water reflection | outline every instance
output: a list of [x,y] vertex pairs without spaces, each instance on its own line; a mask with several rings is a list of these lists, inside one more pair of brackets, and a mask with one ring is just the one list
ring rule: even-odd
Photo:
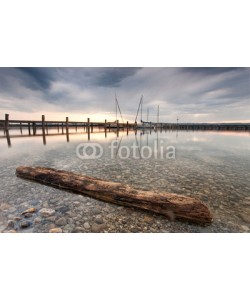
[[[91,141],[92,139],[101,141],[101,140],[106,139],[115,135],[117,139],[121,139],[120,144],[124,134],[128,137],[134,136],[134,141],[140,149],[142,145],[142,141],[146,141],[146,146],[149,146],[150,140],[149,136],[153,136],[154,139],[157,145],[157,150],[159,147],[159,140],[162,139],[170,138],[171,142],[178,145],[180,149],[184,147],[187,149],[193,149],[193,146],[202,145],[211,146],[212,141],[217,147],[220,146],[225,147],[225,141],[227,144],[227,149],[232,148],[239,149],[243,146],[239,142],[241,139],[249,143],[250,132],[238,132],[195,131],[177,131],[163,130],[160,128],[157,130],[151,128],[145,129],[134,129],[124,128],[120,129],[114,128],[110,128],[110,126],[105,126],[101,128],[96,128],[90,125],[80,129],[76,126],[74,130],[72,127],[59,126],[56,128],[48,128],[47,124],[41,128],[37,128],[35,124],[30,125],[26,128],[23,129],[20,125],[20,131],[14,129],[6,130],[2,130],[2,136],[0,130],[0,141],[6,139],[7,145],[10,149],[12,145],[11,139],[23,138],[25,140],[29,138],[41,138],[43,145],[46,146],[49,138],[49,142],[53,142],[56,136],[65,136],[68,143],[70,142],[70,136],[78,136],[80,140],[87,136],[87,140]],[[32,132],[30,131],[32,126]]]

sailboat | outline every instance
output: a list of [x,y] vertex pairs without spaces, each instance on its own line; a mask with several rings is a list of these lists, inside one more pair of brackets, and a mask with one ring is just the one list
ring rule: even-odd
[[140,100],[136,116],[135,121],[136,122],[137,122],[137,118],[138,118],[139,111],[141,111],[141,121],[138,125],[137,123],[137,128],[146,129],[154,128],[154,125],[150,122],[148,120],[149,113],[149,109],[147,109],[147,121],[143,121],[142,119],[143,109],[142,110],[143,104],[143,95],[142,95]]

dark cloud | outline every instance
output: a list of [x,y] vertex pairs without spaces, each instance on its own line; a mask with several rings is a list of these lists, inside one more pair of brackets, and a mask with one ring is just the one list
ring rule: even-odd
[[181,68],[184,72],[201,74],[204,75],[208,75],[208,76],[212,75],[221,74],[229,72],[245,71],[243,70],[248,68],[232,67],[190,67],[188,68]]
[[118,87],[122,81],[123,80],[128,77],[132,76],[142,68],[129,68],[125,67],[123,68],[103,68],[99,69],[96,73],[96,77],[95,81],[96,85],[106,87]]
[[53,71],[52,67],[50,72],[50,68],[38,68],[26,67],[24,68],[15,68],[18,70],[25,75],[23,77],[22,74],[19,75],[22,80],[26,85],[28,87],[32,89],[47,89],[51,86],[50,85],[53,79],[52,73]]

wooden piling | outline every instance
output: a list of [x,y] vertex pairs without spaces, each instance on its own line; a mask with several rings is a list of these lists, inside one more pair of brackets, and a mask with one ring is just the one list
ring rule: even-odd
[[107,138],[107,120],[105,119],[104,129],[105,131],[105,138]]
[[9,114],[5,114],[5,129],[6,131],[9,130]]
[[69,119],[70,118],[66,117],[66,134],[67,142],[69,142]]
[[36,135],[36,122],[32,122],[33,131],[33,135]]
[[69,124],[68,126],[69,122],[69,118],[67,116],[66,118],[66,132],[67,132],[69,128],[68,129]]
[[42,115],[42,133],[45,134],[45,115]]
[[87,128],[88,136],[88,140],[90,140],[90,118],[88,118],[87,121]]
[[7,128],[6,133],[7,143],[9,148],[11,148],[11,142],[10,138],[9,131]]

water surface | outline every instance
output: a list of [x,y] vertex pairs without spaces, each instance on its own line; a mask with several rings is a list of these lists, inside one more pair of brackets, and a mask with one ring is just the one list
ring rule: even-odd
[[[89,137],[85,130],[78,127],[78,132],[74,129],[70,129],[68,136],[57,129],[48,129],[48,135],[43,137],[40,130],[36,131],[36,136],[29,135],[27,129],[23,129],[21,134],[19,130],[10,130],[10,136],[9,143],[2,130],[0,134],[1,164],[0,177],[0,231],[6,232],[13,228],[19,232],[47,232],[54,227],[60,227],[65,232],[94,232],[98,231],[117,232],[248,232],[250,228],[250,136],[249,132],[186,131],[133,131],[107,132],[95,130]],[[21,165],[51,167],[75,172],[105,179],[129,184],[139,189],[152,190],[162,192],[171,192],[198,198],[205,202],[210,208],[214,216],[214,221],[212,225],[204,228],[196,225],[176,221],[172,222],[161,216],[137,210],[112,205],[86,197],[58,190],[32,182],[23,180],[15,177],[15,168]],[[98,143],[103,149],[103,156],[97,159],[82,159],[77,155],[76,150],[79,143]],[[25,229],[20,229],[20,212],[34,206],[38,212],[28,219],[31,225]],[[40,216],[39,211],[43,208],[49,208],[55,211],[53,215],[45,218]],[[167,147],[175,151],[175,157],[166,158]],[[112,150],[110,146],[112,142],[116,142],[116,147]],[[131,154],[125,159],[129,150]]]

